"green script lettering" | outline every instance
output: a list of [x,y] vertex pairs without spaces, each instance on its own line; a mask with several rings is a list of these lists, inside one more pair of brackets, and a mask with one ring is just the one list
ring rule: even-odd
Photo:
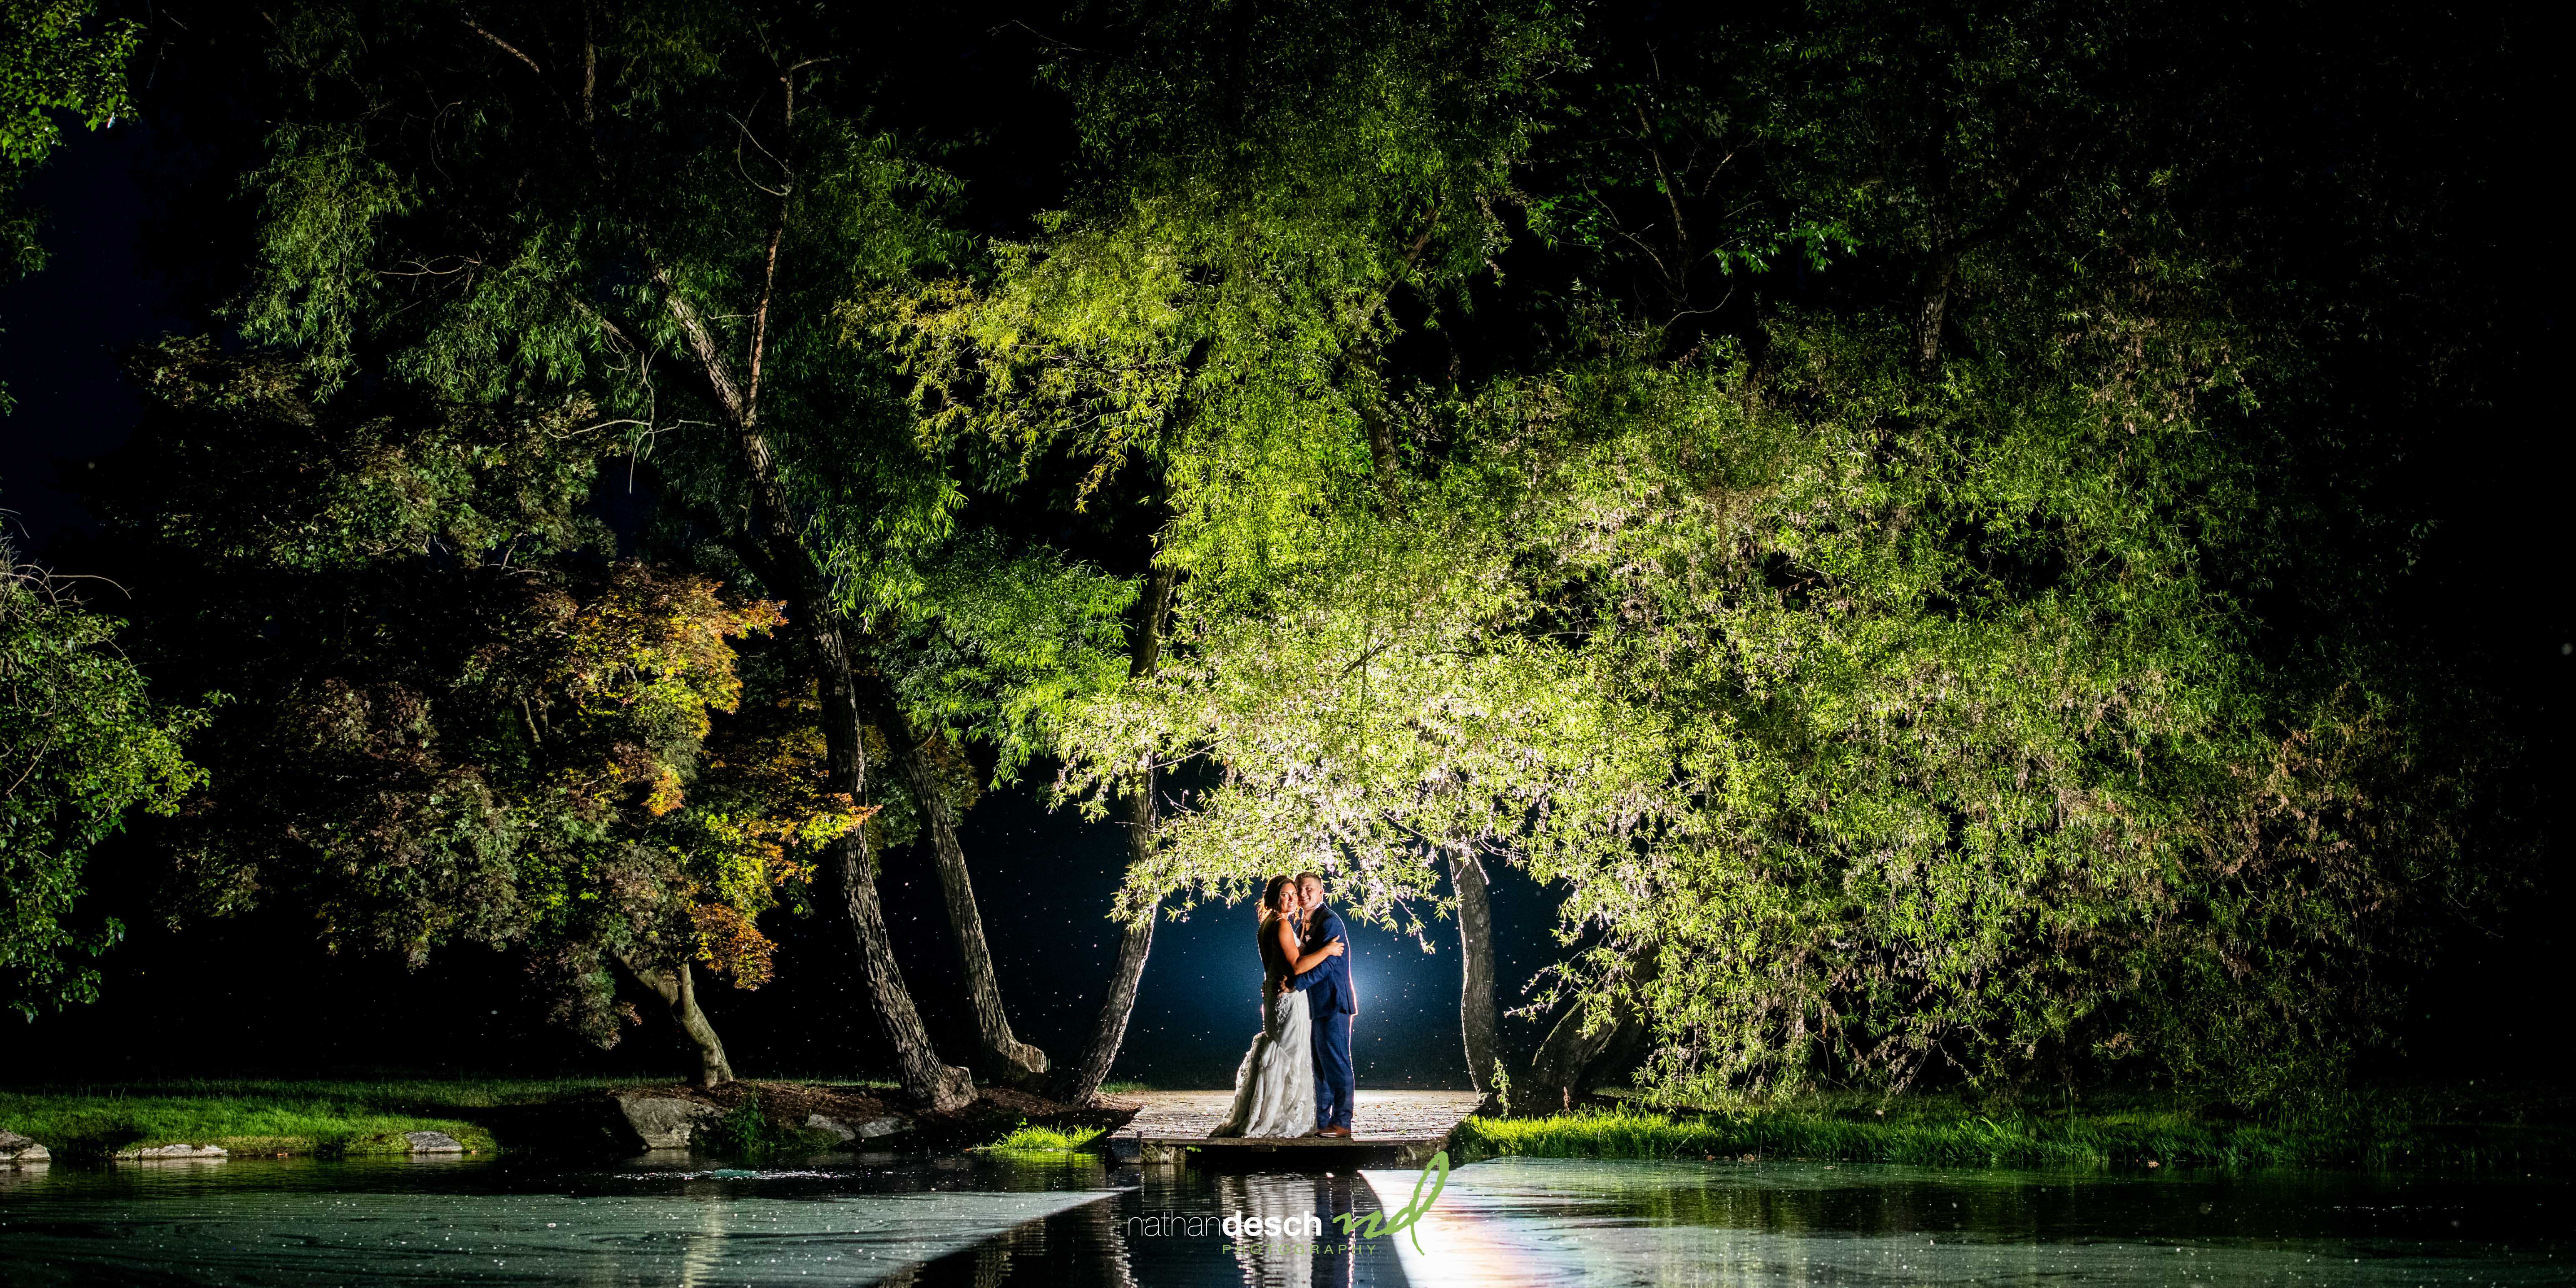
[[[1426,1163],[1408,1203],[1392,1213],[1344,1213],[1334,1216],[1335,1223],[1341,1226],[1346,1235],[1363,1238],[1375,1238],[1413,1226],[1430,1207],[1444,1187],[1451,1168],[1446,1151],[1440,1151]],[[1417,1251],[1421,1251],[1417,1230],[1411,1236]],[[1427,1183],[1431,1191],[1426,1195],[1423,1191]]]

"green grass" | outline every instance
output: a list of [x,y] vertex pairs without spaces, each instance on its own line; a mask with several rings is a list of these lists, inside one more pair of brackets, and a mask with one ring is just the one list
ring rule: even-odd
[[[212,1079],[0,1087],[0,1127],[33,1137],[62,1159],[97,1158],[128,1148],[174,1144],[219,1145],[235,1155],[355,1156],[404,1153],[404,1132],[442,1130],[479,1154],[498,1150],[488,1122],[508,1123],[511,1117],[494,1111],[652,1081],[635,1078],[392,1078]],[[784,1149],[812,1149],[833,1143],[809,1133],[765,1121],[754,1098],[711,1126],[702,1144],[711,1153],[756,1156]],[[1100,1129],[1024,1127],[991,1147],[1019,1155],[1063,1155],[1091,1150],[1103,1133]],[[796,1080],[866,1091],[891,1090],[889,1082],[840,1078]]]
[[339,1090],[286,1085],[260,1090],[177,1090],[109,1088],[38,1092],[0,1090],[0,1126],[38,1140],[59,1158],[100,1157],[125,1148],[176,1144],[217,1145],[236,1155],[278,1154],[348,1156],[405,1153],[404,1132],[428,1130],[446,1132],[469,1150],[490,1154],[496,1148],[489,1131],[468,1119],[434,1111],[409,1111]]
[[1134,1080],[1105,1081],[1099,1089],[1103,1094],[1120,1095],[1151,1091],[1158,1089],[1146,1082]]
[[1106,1129],[1098,1127],[1079,1127],[1067,1129],[1022,1124],[1003,1138],[983,1148],[991,1152],[1029,1154],[1061,1154],[1086,1152],[1106,1135]]
[[0,1086],[0,1127],[28,1135],[65,1159],[102,1156],[124,1148],[184,1143],[218,1145],[237,1155],[283,1154],[332,1157],[404,1153],[403,1132],[422,1130],[444,1131],[470,1150],[488,1154],[497,1149],[490,1130],[476,1121],[479,1111],[548,1101],[575,1094],[640,1083],[636,1077],[436,1078],[389,1076],[322,1079],[180,1079],[145,1082]]
[[1632,1108],[1522,1119],[1469,1119],[1453,1141],[1461,1161],[1503,1155],[1639,1159],[1790,1158],[1962,1166],[2318,1166],[2438,1170],[2576,1170],[2576,1121],[2565,1093],[2544,1090],[2429,1087],[2352,1093],[2294,1111],[2246,1115],[2168,1095],[2093,1095],[2069,1107],[1987,1102],[1949,1096],[1877,1097],[1833,1093],[1667,1114]]

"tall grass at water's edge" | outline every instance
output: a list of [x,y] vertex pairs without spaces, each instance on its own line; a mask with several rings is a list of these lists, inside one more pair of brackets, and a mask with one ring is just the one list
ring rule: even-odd
[[2154,1165],[2363,1167],[2451,1171],[2576,1170],[2576,1129],[2549,1104],[2540,1115],[2483,1105],[2484,1113],[2465,1118],[2465,1104],[2447,1113],[2418,1095],[2357,1095],[2336,1106],[2266,1118],[2217,1116],[2194,1106],[2137,1099],[2063,1113],[2020,1107],[1987,1108],[1929,1097],[1863,1108],[1860,1098],[1820,1098],[1669,1114],[1626,1108],[1523,1119],[1468,1119],[1452,1140],[1459,1162],[1505,1155],[1623,1159],[1801,1159],[1948,1166],[2089,1167]]
[[1002,1138],[984,1147],[988,1151],[1009,1154],[1066,1154],[1088,1151],[1107,1134],[1107,1129],[1100,1127],[1060,1128],[1028,1125],[1024,1123]]

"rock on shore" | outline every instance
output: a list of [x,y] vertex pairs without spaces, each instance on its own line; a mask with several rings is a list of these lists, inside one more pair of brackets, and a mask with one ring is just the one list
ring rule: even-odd
[[115,1152],[111,1157],[117,1161],[149,1161],[179,1159],[220,1159],[228,1157],[228,1151],[219,1146],[177,1143],[153,1147],[129,1148]]
[[697,1129],[722,1118],[723,1112],[715,1106],[673,1096],[637,1093],[617,1095],[616,1100],[628,1123],[648,1149],[687,1149]]
[[47,1162],[51,1157],[46,1147],[30,1138],[5,1129],[0,1129],[0,1162],[11,1166]]
[[462,1144],[446,1133],[432,1130],[405,1132],[407,1152],[413,1154],[461,1154],[466,1152]]
[[819,1113],[809,1113],[804,1124],[807,1128],[831,1134],[844,1144],[859,1140],[865,1140],[901,1132],[910,1125],[910,1120],[900,1115],[888,1115],[864,1118],[854,1123]]

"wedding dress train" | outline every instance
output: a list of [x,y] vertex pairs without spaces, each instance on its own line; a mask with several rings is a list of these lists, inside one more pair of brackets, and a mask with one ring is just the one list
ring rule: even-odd
[[1235,1092],[1228,1118],[1210,1136],[1269,1138],[1303,1136],[1316,1128],[1316,1089],[1310,1050],[1311,1034],[1306,993],[1283,987],[1269,1006],[1265,1026],[1243,1058],[1236,1075]]

